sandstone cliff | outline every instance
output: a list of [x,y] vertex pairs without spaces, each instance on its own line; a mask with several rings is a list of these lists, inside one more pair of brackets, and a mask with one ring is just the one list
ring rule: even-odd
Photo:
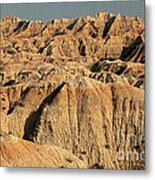
[[1,135],[2,142],[0,151],[2,160],[0,165],[5,166],[56,167],[75,168],[130,169],[144,169],[145,165],[144,158],[144,106],[145,54],[144,20],[136,17],[130,17],[109,13],[100,12],[94,17],[87,16],[76,19],[57,19],[47,23],[39,21],[29,21],[14,17],[6,17],[0,19],[1,37],[0,89]]

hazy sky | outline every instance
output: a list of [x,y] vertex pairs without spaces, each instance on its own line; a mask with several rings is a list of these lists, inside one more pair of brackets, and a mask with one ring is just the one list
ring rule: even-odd
[[71,18],[83,16],[88,15],[94,15],[100,11],[106,11],[110,12],[119,13],[130,16],[138,16],[142,18],[144,18],[144,2],[143,0],[139,0],[133,1],[131,0],[127,1],[123,0],[125,1],[110,1],[78,2],[61,2],[41,3],[25,3],[5,4],[1,4],[1,16],[4,17],[9,15],[10,16],[17,16],[23,19],[27,19],[34,20],[39,19],[37,20],[49,21],[56,18]]

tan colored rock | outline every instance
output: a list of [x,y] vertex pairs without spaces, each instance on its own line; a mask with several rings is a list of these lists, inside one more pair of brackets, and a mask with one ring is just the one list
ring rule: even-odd
[[57,19],[47,23],[36,21],[22,20],[15,17],[9,17],[1,18],[1,44],[0,48],[1,52],[0,71],[0,108],[2,143],[1,149],[2,159],[2,165],[6,166],[43,167],[90,168],[115,169],[145,169],[144,152],[144,103],[145,59],[145,39],[144,22],[141,18],[123,16],[111,13],[100,12],[94,17],[87,16],[74,19]]
[[86,166],[83,162],[70,152],[63,149],[59,147],[47,145],[43,145],[43,146],[32,143],[24,140],[20,140],[20,139],[11,135],[7,135],[9,136],[5,136],[1,137],[0,156],[1,154],[1,166],[10,167],[34,167],[55,168],[86,168]]
[[[16,89],[15,102],[9,105],[8,109],[3,109],[5,107],[2,103],[2,133],[11,133],[21,138],[41,144],[48,144],[55,145],[73,152],[77,156],[85,162],[90,167],[97,165],[106,169],[110,168],[117,169],[132,169],[136,168],[137,163],[142,163],[137,167],[142,168],[144,167],[144,161],[140,159],[135,161],[129,156],[128,164],[121,166],[118,158],[118,153],[124,149],[128,149],[129,152],[134,152],[137,158],[142,155],[145,145],[140,143],[144,135],[144,91],[130,86],[126,86],[123,84],[113,84],[105,85],[92,80],[91,81],[85,78],[77,80],[69,85],[65,84],[61,84],[54,89],[48,86],[33,87],[27,90],[25,97],[21,97],[21,91],[17,85]],[[132,142],[130,142],[130,136],[138,137]],[[8,92],[7,94],[10,94],[12,88],[5,88]],[[134,147],[140,148],[141,150],[135,150]],[[4,98],[7,103],[8,97]],[[6,94],[3,87],[4,91],[3,94]]]
[[[142,47],[138,47],[140,45],[136,43],[134,49],[137,48],[141,51],[141,48],[144,48],[144,21],[138,18],[123,16],[110,13],[105,13],[103,12],[93,17],[88,16],[77,19],[57,19],[47,23],[42,22],[38,21],[21,21],[17,18],[1,18],[1,27],[8,26],[9,33],[2,29],[2,41],[5,41],[2,44],[2,54],[4,54],[8,57],[11,57],[24,51],[31,54],[31,58],[35,54],[42,54],[45,56],[51,56],[55,59],[63,59],[67,57],[73,58],[80,58],[80,59],[84,57],[89,58],[93,58],[95,54],[97,58],[113,59],[117,59],[121,57],[126,59],[128,57],[124,56],[124,49],[130,46],[134,40],[140,36],[142,36]],[[143,62],[142,57],[140,57],[136,60],[139,62]],[[132,55],[137,58],[138,54],[134,55],[131,48]],[[144,52],[140,54],[143,56]],[[11,46],[9,45],[11,42]]]

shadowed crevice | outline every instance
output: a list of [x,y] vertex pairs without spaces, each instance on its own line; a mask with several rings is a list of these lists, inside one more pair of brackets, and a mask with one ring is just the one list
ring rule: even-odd
[[28,87],[22,92],[19,100],[12,103],[9,108],[7,112],[7,116],[8,115],[10,114],[14,111],[15,107],[19,106],[23,106],[22,102],[25,98],[29,91],[30,91],[31,87],[30,86]]
[[75,19],[75,21],[67,26],[68,31],[69,30],[72,30],[76,24],[79,19]]
[[20,28],[21,30],[21,28],[25,22],[26,21],[20,21],[17,26],[13,31],[14,33],[17,32]]
[[116,18],[116,16],[111,17],[106,23],[105,26],[102,37],[105,38],[109,31]]
[[58,94],[64,86],[66,83],[64,82],[59,86],[48,96],[43,100],[39,107],[36,111],[32,112],[26,120],[24,128],[24,132],[23,139],[31,141],[34,141],[34,138],[36,138],[38,132],[38,128],[40,124],[40,120],[43,110],[44,109],[46,105],[48,105],[52,104],[52,103],[54,99]]
[[80,55],[82,56],[86,56],[86,47],[82,39],[77,40],[79,41],[79,45],[78,50]]
[[20,21],[17,26],[13,31],[15,33],[20,32],[18,31],[22,30],[22,32],[26,30],[27,29],[30,22],[31,21],[25,22],[27,21]]
[[[120,57],[121,60],[126,61],[130,61],[137,53],[138,51],[138,56],[140,56],[144,51],[144,43],[141,37],[142,36],[138,36],[128,47],[124,47]],[[135,58],[138,59],[138,57]],[[144,63],[143,61],[142,63]]]

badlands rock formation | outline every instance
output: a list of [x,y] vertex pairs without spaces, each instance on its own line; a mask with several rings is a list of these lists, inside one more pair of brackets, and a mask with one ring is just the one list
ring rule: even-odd
[[116,14],[101,12],[93,17],[88,16],[75,19],[57,19],[47,23],[39,21],[34,21],[22,20],[16,17],[6,17],[0,19],[1,38],[0,53],[1,57],[0,62],[0,106],[1,128],[0,132],[1,140],[1,166],[45,167],[64,168],[131,169],[145,169],[144,148],[144,109],[145,51],[144,23],[143,19]]
[[15,166],[18,167],[26,166],[27,167],[42,167],[63,168],[86,168],[86,167],[82,161],[70,152],[67,151],[59,147],[53,146],[44,145],[46,146],[37,145],[33,143],[23,140],[18,139],[17,137],[13,137],[12,135],[6,135],[8,136],[3,136],[1,139],[1,161],[2,165],[9,167]]

